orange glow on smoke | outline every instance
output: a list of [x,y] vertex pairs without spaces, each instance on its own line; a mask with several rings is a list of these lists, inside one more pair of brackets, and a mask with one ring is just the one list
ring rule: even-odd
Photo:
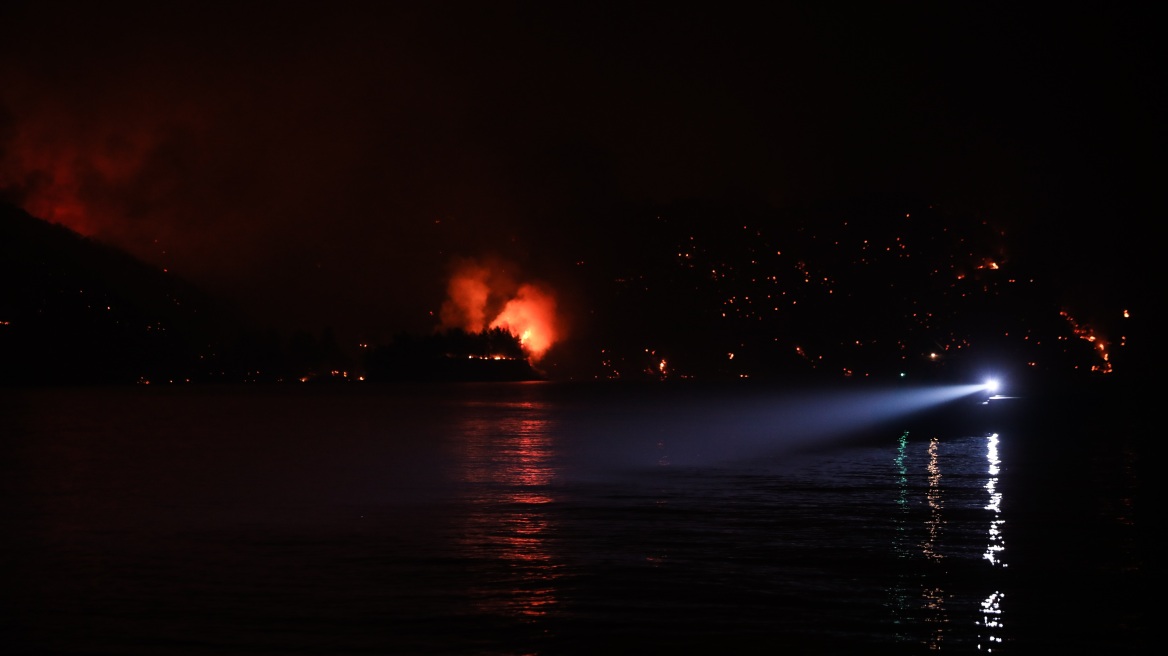
[[490,328],[503,327],[518,338],[533,362],[540,360],[556,339],[556,302],[552,295],[530,284],[524,284],[519,289],[515,297],[507,301],[503,309],[491,323]]
[[88,237],[103,231],[117,231],[132,204],[140,204],[154,192],[147,167],[161,144],[159,120],[150,116],[149,110],[124,109],[125,116],[90,116],[81,118],[55,104],[34,104],[19,111],[18,121],[0,156],[0,189],[15,196],[25,211],[38,218],[67,227]]
[[490,294],[490,288],[487,283],[489,276],[489,270],[477,264],[468,263],[454,274],[448,284],[448,299],[441,309],[441,318],[443,327],[458,327],[470,332],[481,332],[486,326],[486,308]]
[[503,328],[518,338],[531,363],[538,362],[561,335],[555,296],[548,287],[535,283],[526,283],[516,286],[505,273],[506,267],[499,263],[485,264],[468,259],[457,266],[447,285],[447,299],[440,310],[441,328],[460,328],[469,332],[480,332],[486,329]]
[[83,235],[92,235],[97,229],[85,203],[81,200],[84,196],[82,179],[89,177],[73,163],[79,159],[79,153],[74,153],[49,150],[38,152],[27,148],[22,140],[15,138],[8,160],[17,160],[15,166],[8,162],[4,170],[0,170],[0,188],[19,190],[24,210],[34,216],[53,223],[63,225]]

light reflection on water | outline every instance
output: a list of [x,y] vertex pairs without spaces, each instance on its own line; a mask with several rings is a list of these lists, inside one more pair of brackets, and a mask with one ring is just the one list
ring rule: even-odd
[[[955,569],[972,570],[980,562],[991,567],[1004,567],[1002,492],[997,487],[1001,466],[996,433],[980,437],[932,435],[926,442],[913,442],[906,430],[898,438],[885,484],[862,468],[803,473],[820,486],[861,485],[878,489],[890,483],[898,492],[893,508],[893,553],[909,564],[889,591],[900,645],[918,645],[929,651],[966,648],[970,643],[987,652],[1002,649],[1005,621],[1004,595],[995,579],[967,570],[962,581],[953,579],[949,561],[961,561]],[[494,560],[506,564],[508,575],[475,593],[482,611],[534,620],[554,615],[562,596],[562,572],[582,556],[569,545],[557,544],[557,535],[566,530],[563,509],[580,500],[562,443],[569,430],[555,406],[545,400],[527,398],[489,403],[473,402],[462,412],[455,443],[457,479],[465,485],[461,498],[469,505],[459,542],[466,558]],[[755,504],[789,503],[783,477],[786,465],[723,463],[702,474],[703,467],[671,468],[668,459],[669,426],[649,434],[623,435],[625,439],[651,442],[656,466],[657,485],[633,493],[657,508],[673,507],[694,514],[723,512],[730,523]],[[637,546],[644,563],[658,569],[680,561],[690,547],[675,537],[671,547]],[[968,527],[949,525],[953,521],[988,525],[979,546],[966,547]],[[977,618],[980,630],[974,637],[955,623]],[[740,539],[768,541],[775,537],[736,530]],[[964,517],[951,521],[947,508],[950,495]],[[700,520],[691,516],[684,531],[692,531]],[[969,500],[970,488],[988,494]],[[838,509],[824,508],[827,522]],[[981,511],[982,519],[968,517],[970,511]],[[671,487],[683,479],[686,490]],[[837,503],[826,495],[819,503]],[[631,487],[620,493],[628,499]],[[720,499],[722,508],[710,507]]]
[[492,613],[511,613],[529,617],[545,616],[556,602],[556,581],[560,564],[556,562],[547,542],[553,519],[542,507],[555,501],[549,488],[556,474],[553,464],[553,424],[547,403],[538,399],[487,404],[469,403],[459,426],[455,470],[467,505],[466,524],[458,539],[468,557],[496,559],[509,564],[514,583],[513,589],[483,589],[477,597],[483,610]]
[[[963,489],[978,486],[987,493],[980,507],[967,508],[959,521],[974,523],[979,509],[988,527],[983,534],[985,545],[981,555],[982,569],[1006,568],[1005,555],[1003,492],[998,488],[1002,465],[998,448],[999,436],[996,432],[982,437],[949,437],[945,441],[933,435],[924,446],[911,440],[906,430],[899,437],[892,463],[892,472],[897,491],[893,551],[902,561],[911,562],[919,558],[924,572],[908,567],[889,591],[896,624],[904,628],[897,634],[901,641],[920,644],[930,651],[940,651],[947,647],[947,632],[960,634],[963,628],[954,625],[954,617],[964,614],[954,604],[977,605],[978,651],[994,652],[1003,646],[1006,623],[1005,594],[999,587],[1003,580],[979,569],[966,554],[964,564],[947,564],[946,560],[964,558],[959,542],[962,527],[950,518],[946,506],[951,495],[955,504],[962,503]],[[914,503],[924,506],[920,515],[922,540],[914,543],[910,537],[915,531],[912,522]],[[920,485],[915,485],[913,467],[918,460],[923,480]],[[952,571],[968,569],[966,576],[973,584],[951,576]],[[977,468],[979,445],[987,466],[979,472]],[[918,582],[919,594],[914,602],[913,581]],[[947,589],[951,585],[968,587],[969,591]],[[923,457],[913,453],[913,448],[924,451]],[[914,632],[912,626],[924,627],[924,631]]]
[[[983,557],[990,565],[1003,568],[1008,566],[1003,557],[1005,551],[1004,528],[1005,520],[1002,516],[1003,493],[998,490],[998,477],[1001,471],[1001,462],[998,449],[998,433],[992,433],[986,437],[986,456],[988,463],[988,478],[984,487],[990,495],[985,509],[991,513],[988,531],[988,541]],[[982,636],[984,643],[978,646],[990,652],[1003,642],[1002,631],[1005,625],[1003,603],[1004,593],[999,590],[995,590],[983,600],[981,625],[988,631]]]
[[[922,559],[925,568],[918,601],[914,602],[905,576],[890,591],[897,624],[910,627],[918,620],[930,629],[915,637],[910,630],[899,634],[905,642],[920,642],[931,651],[946,648],[946,631],[959,631],[961,627],[953,627],[948,607],[959,595],[946,589],[949,571],[942,562],[948,558],[961,558],[960,550],[954,550],[954,537],[947,537],[945,532],[960,532],[960,526],[952,526],[946,512],[946,495],[960,496],[961,488],[978,483],[986,495],[980,508],[987,528],[982,534],[985,544],[982,551],[980,572],[972,560],[965,564],[969,571],[968,578],[984,591],[979,594],[974,587],[962,602],[978,605],[978,650],[989,652],[1002,649],[1006,625],[1006,595],[1000,587],[1004,578],[984,570],[1007,567],[1004,533],[1003,495],[999,485],[1002,464],[999,448],[1000,434],[990,433],[982,437],[955,437],[943,441],[933,436],[927,443],[923,460],[924,494],[923,539],[914,550],[908,537],[913,531],[911,524],[913,497],[918,494],[913,486],[913,448],[907,430],[898,439],[893,465],[897,489],[894,550],[902,560]],[[974,467],[967,474],[963,469],[974,466],[980,445],[987,466],[980,472]],[[958,480],[946,485],[946,474],[951,465]]]
[[[587,653],[610,650],[614,642],[647,652],[687,647],[709,652],[912,653],[919,651],[1024,653],[1077,613],[1071,592],[1113,595],[1111,571],[1139,574],[1134,446],[1110,455],[1117,466],[1090,470],[1098,485],[1053,487],[1042,447],[1019,463],[1020,443],[1039,440],[1016,427],[991,433],[957,429],[880,428],[851,440],[836,436],[819,446],[789,436],[797,431],[760,400],[653,396],[646,412],[637,398],[579,397],[545,385],[345,394],[266,392],[262,395],[50,391],[32,395],[10,428],[0,484],[15,562],[24,564],[13,585],[26,601],[0,627],[43,653]],[[1086,627],[1109,642],[1139,618],[1122,605]],[[1122,532],[1101,533],[1099,518],[1066,501],[1068,493],[1098,493],[1102,519]],[[1067,516],[1060,524],[1044,524],[1053,508]],[[1066,533],[1048,540],[1048,527]]]

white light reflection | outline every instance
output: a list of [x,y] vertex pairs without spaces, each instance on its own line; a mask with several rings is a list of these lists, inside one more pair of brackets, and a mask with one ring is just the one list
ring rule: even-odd
[[989,503],[984,507],[993,513],[988,532],[989,536],[989,542],[983,556],[987,560],[993,565],[1007,566],[1002,560],[1001,555],[1005,548],[1002,532],[1004,521],[1001,517],[1001,509],[1002,493],[997,490],[998,476],[1000,469],[1000,461],[998,457],[998,434],[994,433],[987,437],[987,457],[989,461],[989,475],[985,488],[989,493]]
[[1001,620],[1002,611],[1001,602],[1004,597],[1004,593],[994,592],[981,602],[981,608],[982,618],[980,624],[990,630],[990,634],[984,637],[986,644],[977,647],[991,653],[995,647],[1003,642],[1002,636],[995,636],[993,632],[1002,628],[1003,624]]
[[[1004,519],[1002,517],[1002,494],[998,487],[998,479],[1001,469],[1001,463],[998,447],[999,437],[997,433],[991,433],[987,438],[988,479],[984,487],[989,492],[989,502],[984,508],[992,513],[988,533],[989,539],[983,558],[993,566],[1008,567],[1002,558],[1005,547],[1003,532]],[[981,602],[981,617],[980,624],[987,629],[987,635],[983,636],[984,644],[979,644],[979,649],[991,652],[1003,642],[1000,632],[1003,626],[1001,604],[1005,594],[996,590]]]

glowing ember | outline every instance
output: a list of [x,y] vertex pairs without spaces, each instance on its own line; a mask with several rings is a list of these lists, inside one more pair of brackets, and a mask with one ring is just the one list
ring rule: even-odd
[[1098,335],[1091,326],[1080,323],[1066,311],[1064,310],[1059,313],[1068,323],[1076,336],[1093,344],[1096,349],[1096,353],[1101,360],[1100,364],[1092,365],[1091,370],[1102,373],[1111,373],[1113,369],[1107,347],[1107,342]]

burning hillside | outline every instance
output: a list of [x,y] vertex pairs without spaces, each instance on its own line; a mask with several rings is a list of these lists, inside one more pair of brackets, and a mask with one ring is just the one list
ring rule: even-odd
[[500,263],[475,260],[464,260],[456,263],[447,288],[448,296],[442,307],[440,329],[460,329],[470,333],[477,333],[490,329],[504,329],[519,340],[529,361],[534,364],[542,359],[561,334],[554,293],[544,285],[532,282],[518,283],[509,275],[507,267]]

